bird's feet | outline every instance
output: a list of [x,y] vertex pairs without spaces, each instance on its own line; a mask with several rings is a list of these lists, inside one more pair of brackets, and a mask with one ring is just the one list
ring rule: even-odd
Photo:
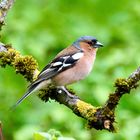
[[77,97],[78,99],[78,97],[72,94],[63,86],[59,86],[58,88],[57,86],[58,93],[62,94],[60,93],[64,92],[65,92],[65,93],[69,98],[73,98]]

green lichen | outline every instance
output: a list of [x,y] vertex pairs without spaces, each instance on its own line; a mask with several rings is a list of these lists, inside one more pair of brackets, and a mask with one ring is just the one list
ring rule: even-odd
[[1,67],[5,67],[7,65],[13,65],[11,64],[15,61],[15,57],[18,56],[19,56],[20,53],[17,51],[11,48],[9,48],[8,51],[4,52],[0,52],[0,65]]
[[89,120],[93,120],[94,119],[93,114],[95,114],[95,113],[97,109],[97,108],[94,107],[90,104],[83,102],[85,101],[78,100],[75,108],[74,109],[74,113],[79,114],[79,116],[80,116]]
[[13,66],[15,67],[16,73],[20,73],[21,74],[29,81],[33,81],[34,73],[38,66],[36,60],[31,56],[19,56],[21,57],[17,56],[15,59],[14,63],[13,61]]
[[0,65],[1,67],[5,67],[7,65],[13,66],[15,68],[16,72],[16,73],[20,73],[21,74],[29,81],[33,81],[35,76],[33,75],[35,75],[35,71],[38,67],[36,60],[31,56],[21,56],[19,52],[12,48],[11,45],[5,45],[4,47],[8,50],[6,51],[0,52]]
[[123,94],[118,93],[120,94],[116,93],[113,93],[115,94],[111,94],[110,93],[109,98],[107,102],[104,107],[105,108],[110,110],[108,112],[113,110],[114,111],[120,99],[120,98]]
[[116,87],[118,91],[117,92],[121,94],[125,93],[129,93],[131,88],[130,87],[130,86],[127,79],[122,78],[118,78],[115,82],[115,87]]
[[134,78],[130,78],[127,80],[130,88],[131,89],[135,88],[135,89],[140,85],[136,82],[138,82],[140,78],[140,75],[134,75],[137,76],[133,79]]
[[114,125],[114,111],[111,111],[108,107],[108,110],[105,106],[105,108],[99,107],[101,108],[97,108],[95,113],[92,115],[92,119],[90,120],[88,120],[87,128],[88,127],[90,129],[94,127],[95,128],[98,130],[100,130],[104,129],[108,130],[112,132],[115,132],[115,129],[113,123]]
[[11,44],[7,44],[3,46],[7,49],[12,49],[15,50],[13,49]]
[[48,98],[55,99],[55,94],[56,96],[57,91],[56,87],[54,85],[50,84],[50,86],[49,84],[45,90],[41,90],[41,93],[40,91],[38,95],[40,99],[46,102],[50,99]]

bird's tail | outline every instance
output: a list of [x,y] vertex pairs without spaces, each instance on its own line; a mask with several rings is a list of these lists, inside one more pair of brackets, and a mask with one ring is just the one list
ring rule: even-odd
[[13,110],[25,99],[31,94],[33,93],[28,91],[17,101],[18,102],[9,109]]
[[36,91],[36,89],[40,83],[42,81],[37,81],[33,82],[28,88],[28,91],[18,100],[16,104],[11,107],[10,110],[14,110],[21,102],[34,92]]

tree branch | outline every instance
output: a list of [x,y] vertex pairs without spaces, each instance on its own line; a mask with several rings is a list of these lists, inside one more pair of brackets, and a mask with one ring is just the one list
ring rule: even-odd
[[[69,94],[68,94],[64,91],[61,89],[56,88],[54,85],[49,85],[47,89],[40,92],[38,96],[44,101],[47,102],[49,98],[58,102],[61,104],[63,104],[69,108],[78,116],[83,118],[87,120],[88,126],[90,128],[101,129],[99,130],[105,129],[111,131],[115,131],[114,125],[115,119],[115,110],[122,96],[127,93],[130,93],[131,90],[136,88],[140,79],[140,67],[135,71],[126,79],[121,78],[116,80],[115,83],[115,87],[116,87],[115,91],[111,94],[110,95],[104,106],[100,107],[95,107],[90,104],[83,101],[70,90],[68,89]],[[0,44],[0,66],[2,67],[6,67],[4,66],[9,65],[15,68],[16,72],[22,74],[25,78],[31,82],[32,81],[36,78],[39,72],[37,69],[37,65],[36,60],[32,58],[34,57],[28,56],[23,56],[9,45]]]
[[3,24],[4,26],[4,21],[8,11],[12,6],[14,2],[14,0],[1,0],[0,5],[0,30]]
[[2,131],[2,124],[0,120],[0,140],[4,140],[4,139]]

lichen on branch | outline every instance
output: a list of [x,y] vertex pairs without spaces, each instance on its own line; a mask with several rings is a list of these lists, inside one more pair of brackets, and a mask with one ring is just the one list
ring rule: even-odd
[[2,67],[6,67],[6,65],[12,66],[15,69],[16,73],[19,73],[23,75],[27,80],[28,81],[33,81],[36,77],[36,73],[38,73],[38,69],[37,71],[38,65],[35,59],[31,56],[21,56],[19,52],[14,49],[13,49],[11,45],[7,45],[1,44],[0,47],[0,66]]
[[[90,128],[102,129],[106,129],[110,131],[115,131],[114,124],[115,120],[115,116],[114,116],[117,105],[123,94],[130,93],[131,89],[135,88],[138,86],[138,82],[140,79],[140,66],[136,71],[131,74],[128,79],[126,79],[120,78],[115,81],[115,85],[116,89],[112,94],[110,94],[109,98],[106,102],[104,106],[100,107],[95,107],[90,104],[83,101],[71,91],[72,90],[66,89],[68,90],[70,94],[65,93],[65,91],[61,91],[61,92],[53,85],[48,86],[48,89],[42,91],[39,95],[40,98],[44,101],[49,101],[47,100],[52,99],[62,104],[63,104],[69,108],[77,115],[87,120],[89,129]],[[30,56],[23,56],[9,45],[1,45],[0,48],[0,64],[3,68],[7,65],[13,66],[15,69],[16,73],[19,73],[23,75],[27,80],[31,81],[36,78],[39,72],[37,69],[37,64],[35,60]],[[34,72],[37,71],[36,73]]]
[[[127,93],[130,93],[131,90],[136,88],[140,79],[140,67],[130,75],[127,79],[123,78],[118,78],[115,82],[114,86],[116,87],[115,91],[110,94],[108,99],[105,104],[101,107],[96,107],[90,104],[83,101],[72,91],[68,89],[66,90],[70,93],[68,94],[64,91],[59,89],[53,85],[49,85],[47,89],[45,90],[41,90],[38,96],[40,98],[44,101],[46,102],[50,99],[57,101],[57,102],[66,106],[72,110],[76,115],[83,118],[87,120],[88,128],[94,128],[98,130],[106,129],[107,130],[114,132],[115,130],[114,124],[115,120],[115,110],[122,96]],[[37,77],[39,72],[37,69],[38,68],[36,60],[31,56],[23,56],[17,51],[10,46],[12,45],[7,45],[1,44],[0,47],[0,66],[2,67],[6,67],[4,66],[8,65],[12,66],[15,70],[17,74],[18,73],[22,74],[25,78],[31,82],[31,81]]]

